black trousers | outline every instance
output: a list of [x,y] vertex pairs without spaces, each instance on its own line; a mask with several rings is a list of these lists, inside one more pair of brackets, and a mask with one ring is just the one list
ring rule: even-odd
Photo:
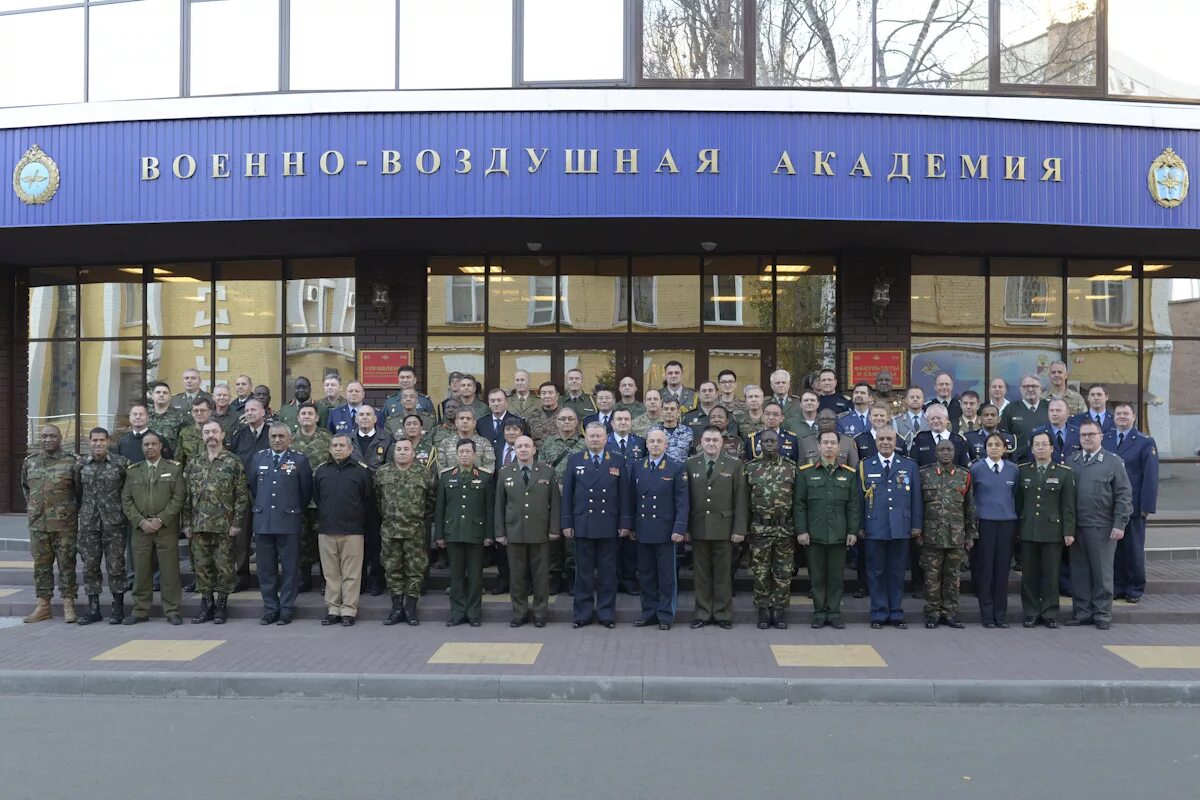
[[1023,567],[1021,578],[1021,593],[1023,617],[1028,618],[1056,618],[1059,611],[1059,582],[1060,562],[1063,549],[1061,541],[1046,543],[1022,540],[1020,547]]
[[1008,579],[1013,552],[1013,545],[1018,525],[1018,520],[981,520],[979,522],[979,538],[973,549],[976,554],[976,593],[978,598],[982,624],[1006,622],[1008,599]]
[[615,607],[618,579],[617,566],[618,540],[613,538],[580,538],[575,540],[575,565],[573,621],[587,623],[591,621],[594,611],[601,622],[615,621]]
[[256,569],[265,611],[289,616],[293,615],[299,577],[300,534],[255,534]]

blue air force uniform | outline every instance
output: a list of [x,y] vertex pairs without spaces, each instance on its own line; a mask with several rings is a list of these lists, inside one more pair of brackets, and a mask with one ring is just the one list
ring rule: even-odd
[[1016,462],[1016,437],[1012,434],[1002,430],[989,431],[982,429],[969,432],[963,436],[967,444],[969,462],[973,463],[986,457],[986,440],[993,433],[999,433],[1005,442],[1005,459]]
[[1069,418],[1068,422],[1078,428],[1083,422],[1088,420],[1089,418],[1101,425],[1102,433],[1106,435],[1111,431],[1115,431],[1116,426],[1114,417],[1110,412],[1106,410],[1098,414],[1090,410],[1086,412],[1074,415]]
[[297,451],[289,449],[279,454],[271,450],[261,450],[252,457],[247,476],[256,551],[257,574],[266,613],[292,616],[299,578],[300,535],[305,511],[313,497],[313,472],[306,456]]
[[852,407],[849,411],[839,416],[837,420],[837,428],[838,432],[856,439],[861,434],[869,432],[871,428],[868,412],[860,415],[856,409]]
[[[332,409],[329,413],[327,423],[328,430],[334,434],[353,434],[357,429],[356,415],[360,407],[352,407],[346,403]],[[381,419],[376,421],[379,427],[383,428],[383,420]]]
[[642,624],[650,624],[656,620],[661,626],[673,624],[677,596],[676,573],[676,548],[671,539],[672,534],[686,534],[688,527],[690,500],[687,470],[684,464],[664,456],[655,463],[648,457],[634,464],[630,472],[634,523],[638,552],[638,574],[641,592]]
[[882,456],[876,455],[859,464],[859,479],[863,490],[861,519],[865,545],[868,589],[870,596],[870,622],[875,623],[897,623],[903,621],[902,601],[904,577],[912,531],[923,529],[923,502],[919,471],[916,462],[893,452],[889,465]]
[[1072,454],[1081,449],[1078,425],[1074,424],[1069,420],[1060,429],[1056,429],[1049,423],[1038,426],[1030,431],[1021,450],[1016,459],[1020,463],[1032,460],[1032,440],[1034,435],[1042,433],[1049,433],[1053,450],[1052,461],[1057,464],[1065,464]]
[[568,455],[562,482],[561,528],[572,528],[575,544],[575,568],[573,621],[588,625],[592,620],[593,608],[603,625],[614,621],[618,573],[619,530],[633,528],[630,516],[629,479],[624,458],[607,451],[596,455],[587,450]]
[[[876,455],[878,451],[875,436],[871,430],[868,430],[855,436],[855,441],[858,449],[859,459],[860,463]],[[907,446],[904,440],[897,433],[895,450],[898,455],[907,455]]]
[[[638,595],[637,566],[637,544],[631,537],[618,540],[618,578],[620,591],[630,595]],[[622,439],[617,433],[610,433],[605,444],[605,450],[624,457],[627,473],[635,462],[645,458],[647,452],[645,439],[631,432]]]
[[1154,439],[1132,428],[1123,435],[1115,429],[1105,434],[1103,448],[1117,454],[1124,462],[1127,475],[1131,484],[1133,512],[1126,527],[1124,538],[1118,542],[1114,560],[1114,593],[1135,601],[1144,593],[1146,581],[1145,562],[1145,539],[1146,515],[1156,512],[1159,471],[1159,460]]

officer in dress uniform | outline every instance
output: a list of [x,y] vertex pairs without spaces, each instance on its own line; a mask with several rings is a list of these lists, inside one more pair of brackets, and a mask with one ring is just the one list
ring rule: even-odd
[[1063,399],[1053,399],[1047,402],[1048,422],[1032,429],[1029,433],[1029,440],[1017,456],[1016,461],[1023,463],[1032,460],[1031,444],[1033,435],[1042,432],[1050,433],[1053,450],[1054,463],[1063,464],[1080,446],[1078,425],[1070,421],[1068,406]]
[[511,627],[520,627],[528,622],[530,617],[529,594],[533,595],[532,616],[535,627],[545,627],[548,606],[549,554],[550,541],[559,539],[561,529],[560,492],[553,468],[534,460],[535,448],[532,437],[521,435],[514,440],[515,459],[498,470],[496,483],[495,540],[506,550],[510,580],[512,611]]
[[[632,424],[633,412],[627,409],[618,408],[613,411],[611,419],[613,430],[607,440],[606,449],[624,457],[627,473],[634,463],[644,458],[646,454],[645,439],[632,432]],[[637,545],[631,536],[619,539],[618,547],[619,589],[622,593],[633,596],[639,595],[637,576]]]
[[648,457],[634,464],[630,476],[632,497],[634,532],[638,545],[638,569],[642,608],[641,615],[634,625],[641,628],[657,621],[660,632],[669,630],[673,624],[677,597],[676,574],[676,544],[683,541],[688,527],[689,511],[688,475],[684,464],[666,457],[667,433],[657,427],[647,434]]
[[691,628],[700,628],[712,623],[724,629],[732,628],[732,575],[731,558],[733,545],[743,541],[747,532],[747,486],[741,461],[722,453],[723,437],[719,428],[711,425],[703,430],[700,438],[701,452],[686,461],[690,488],[689,537],[694,553],[695,610]]
[[615,628],[615,606],[618,581],[619,539],[630,537],[632,527],[629,503],[629,478],[624,457],[605,449],[607,433],[603,423],[593,420],[585,430],[585,451],[568,454],[562,480],[561,527],[563,536],[575,540],[575,571],[573,617],[572,627],[579,628],[592,624],[593,613],[605,628]]
[[863,493],[860,536],[866,537],[865,551],[870,602],[870,624],[872,629],[880,629],[886,624],[906,629],[901,604],[905,569],[908,561],[909,540],[920,535],[923,525],[923,507],[920,477],[916,462],[895,453],[896,431],[889,426],[877,431],[878,454],[859,464],[859,479]]
[[484,546],[493,543],[494,483],[491,475],[474,466],[477,445],[473,439],[460,438],[457,445],[457,465],[440,476],[435,510],[434,535],[438,547],[448,549],[450,572],[450,615],[446,624],[449,628],[467,622],[473,628],[481,625],[482,577]]
[[1031,434],[1031,447],[1033,462],[1020,464],[1016,502],[1019,517],[1023,568],[1021,582],[1021,593],[1024,628],[1032,628],[1041,622],[1050,629],[1058,626],[1060,561],[1064,546],[1068,547],[1075,541],[1076,495],[1075,477],[1070,468],[1055,461],[1055,452],[1050,433],[1041,431]]
[[[763,430],[769,429],[774,431],[777,435],[779,456],[796,464],[800,462],[800,452],[799,439],[797,435],[789,431],[781,429],[784,418],[784,409],[776,400],[769,400],[763,406],[762,416],[765,426]],[[747,436],[746,451],[750,458],[762,455],[762,449],[760,444],[761,430]]]
[[1126,527],[1125,536],[1118,542],[1114,562],[1114,597],[1125,599],[1128,603],[1138,603],[1146,586],[1145,557],[1145,532],[1147,516],[1156,512],[1159,469],[1159,460],[1154,439],[1136,430],[1136,418],[1132,405],[1119,402],[1114,409],[1115,427],[1104,436],[1104,447],[1118,455],[1123,460],[1132,491],[1133,512]]
[[847,548],[854,546],[859,528],[861,506],[860,487],[853,467],[838,463],[839,437],[836,431],[828,430],[819,434],[820,456],[817,462],[801,467],[796,477],[793,504],[793,515],[798,544],[809,549],[808,561],[814,604],[814,612],[811,627],[817,629],[829,624],[837,630],[845,627],[841,620],[841,605],[843,593],[843,577]]
[[979,415],[982,426],[977,430],[964,434],[968,449],[969,462],[972,463],[986,457],[986,440],[994,433],[998,433],[1005,442],[1005,459],[1015,461],[1016,439],[1012,434],[999,428],[1001,416],[997,407],[991,404],[985,404],[980,408]]

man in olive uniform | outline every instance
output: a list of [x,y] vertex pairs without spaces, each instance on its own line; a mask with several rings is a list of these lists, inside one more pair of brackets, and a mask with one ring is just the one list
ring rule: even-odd
[[323,386],[324,396],[315,403],[319,417],[319,427],[327,428],[329,415],[333,410],[346,404],[346,399],[343,395],[340,380],[337,373],[328,373],[323,380]]
[[54,583],[53,568],[57,561],[65,620],[68,624],[78,622],[74,602],[77,596],[76,562],[78,493],[75,468],[77,461],[75,456],[62,450],[60,430],[55,426],[45,425],[40,432],[41,450],[27,457],[22,466],[21,483],[26,503],[37,600],[35,610],[23,620],[32,623],[50,619]]
[[395,443],[392,462],[380,468],[374,475],[374,494],[381,520],[381,553],[386,582],[392,597],[392,610],[383,624],[391,626],[401,622],[419,625],[417,607],[428,562],[426,535],[430,519],[435,509],[437,482],[429,470],[415,461],[415,447],[409,439],[400,439]]
[[171,406],[171,391],[167,382],[159,381],[153,384],[151,392],[152,403],[148,409],[148,426],[162,437],[164,446],[171,455],[175,454],[178,447],[178,438],[180,430],[191,423],[188,413]]
[[202,396],[211,400],[211,396],[201,388],[201,376],[199,371],[193,367],[183,370],[182,379],[184,387],[183,391],[170,396],[170,405],[187,415],[191,413],[194,401]]
[[1047,430],[1032,434],[1031,449],[1034,461],[1019,466],[1016,502],[1020,525],[1019,533],[1022,556],[1021,593],[1023,613],[1023,627],[1034,628],[1039,622],[1050,628],[1056,628],[1059,608],[1059,582],[1062,548],[1074,544],[1076,512],[1076,486],[1074,473],[1069,467],[1054,462],[1055,449]]
[[710,424],[700,433],[700,454],[686,460],[690,500],[688,537],[693,550],[695,607],[692,629],[714,624],[724,629],[732,628],[732,546],[743,542],[747,529],[747,489],[742,461],[723,453],[724,438],[719,427]]
[[282,422],[287,425],[294,435],[299,426],[298,413],[300,406],[311,400],[311,381],[306,377],[300,376],[294,381],[293,390],[293,400],[282,405],[276,413],[275,417],[276,421]]
[[529,373],[525,370],[519,369],[514,372],[514,388],[508,395],[508,405],[511,411],[522,418],[526,418],[538,409],[540,399],[536,393],[531,390]]
[[213,388],[213,412],[211,418],[217,421],[221,424],[227,439],[233,434],[239,424],[240,413],[232,407],[232,394],[228,384],[220,383]]
[[[552,467],[561,492],[568,459],[571,454],[581,452],[587,448],[579,429],[579,419],[573,409],[561,407],[556,414],[557,434],[544,437],[538,448],[538,461]],[[575,565],[574,560],[574,542],[569,539],[559,539],[550,545],[550,594],[573,593]]]
[[124,625],[132,625],[149,620],[153,589],[153,561],[156,554],[160,570],[161,598],[166,618],[173,626],[182,624],[180,613],[181,593],[178,539],[180,516],[186,497],[186,490],[183,471],[178,462],[162,457],[163,441],[160,435],[151,430],[141,440],[146,461],[129,466],[122,490],[123,509],[133,528],[133,543],[135,570],[132,613],[123,620]]
[[883,402],[888,408],[888,416],[889,420],[904,412],[906,393],[902,391],[895,391],[893,384],[894,378],[889,370],[881,370],[877,375],[874,390],[874,395],[877,401]]
[[953,628],[963,628],[963,623],[958,619],[959,577],[968,552],[978,537],[977,518],[969,469],[956,464],[956,446],[950,439],[943,439],[935,447],[936,462],[920,469],[924,516],[924,526],[917,540],[921,547],[920,561],[924,576],[924,615],[926,629],[936,629],[941,622]]
[[568,369],[565,375],[566,394],[561,401],[561,406],[573,409],[580,421],[597,412],[597,407],[593,398],[584,391],[584,374],[579,368]]
[[[315,404],[308,402],[302,404],[297,410],[298,427],[291,444],[291,449],[305,455],[314,474],[319,467],[331,459],[329,448],[332,434],[320,425],[319,410]],[[317,515],[315,496],[303,513],[303,523],[300,541],[298,593],[313,591],[312,568],[314,564],[320,566],[317,534]]]
[[120,624],[124,615],[124,594],[126,586],[124,539],[128,524],[121,506],[121,490],[129,464],[128,459],[110,450],[110,438],[106,428],[91,429],[89,436],[90,454],[76,465],[75,485],[80,500],[78,518],[78,549],[84,565],[85,588],[89,603],[87,612],[79,617],[78,624],[87,625],[102,620],[98,598],[101,591],[101,557],[106,564],[112,601],[110,624]]
[[756,435],[756,443],[761,453],[746,465],[745,471],[749,494],[751,559],[750,568],[753,579],[753,603],[758,613],[757,627],[764,630],[773,626],[782,629],[787,627],[785,612],[790,603],[790,593],[795,547],[792,510],[797,470],[795,463],[779,454],[779,433],[768,427]]
[[423,431],[432,430],[436,422],[432,414],[422,411],[418,407],[419,393],[414,389],[402,389],[399,393],[399,404],[394,408],[394,412],[387,415],[385,419],[384,427],[396,439],[402,438],[404,420],[411,416],[416,416],[420,422]]
[[472,628],[481,626],[483,548],[493,542],[494,484],[492,477],[474,466],[477,444],[470,438],[461,438],[457,445],[456,466],[440,475],[434,517],[434,538],[437,546],[448,550],[450,571],[450,615],[446,625],[450,628],[467,622]]
[[848,547],[853,547],[857,539],[861,499],[855,468],[839,463],[839,451],[842,437],[834,430],[825,430],[819,434],[819,461],[800,468],[796,478],[792,511],[798,544],[809,548],[807,556],[814,606],[812,628],[821,628],[827,624],[837,629],[845,628],[841,618],[841,605],[843,594],[843,575]]
[[181,513],[181,527],[189,542],[196,579],[196,588],[201,597],[201,608],[192,619],[193,623],[215,622],[222,625],[227,617],[227,597],[235,590],[236,578],[235,542],[244,520],[248,504],[246,473],[240,458],[223,448],[223,430],[218,422],[210,420],[202,429],[205,446],[204,453],[190,460],[183,470],[187,494]]
[[[560,538],[560,490],[552,467],[535,461],[535,447],[531,437],[522,434],[514,441],[515,460],[499,470],[496,483],[496,505],[494,513],[494,539],[507,550],[512,611],[511,628],[527,624],[531,611],[535,627],[544,627],[548,608],[549,557],[550,543]],[[533,598],[532,610],[527,600],[532,590]]]
[[[415,410],[428,415],[432,418],[434,414],[434,405],[431,399],[417,391],[415,369],[408,364],[397,368],[397,379],[398,391],[386,398],[382,409],[385,422],[395,416],[402,416]],[[411,408],[405,405],[403,395],[410,389],[415,395],[415,405]]]
[[443,440],[438,448],[438,461],[443,471],[452,468],[458,464],[457,451],[457,443],[463,439],[469,439],[475,444],[475,459],[474,466],[488,475],[493,475],[496,468],[496,453],[492,442],[476,433],[476,417],[472,408],[462,407],[454,415],[455,435]]
[[187,410],[193,423],[185,425],[180,429],[175,457],[186,470],[187,461],[200,455],[205,450],[205,443],[201,428],[212,418],[212,400],[206,397],[198,397],[192,403],[191,407]]

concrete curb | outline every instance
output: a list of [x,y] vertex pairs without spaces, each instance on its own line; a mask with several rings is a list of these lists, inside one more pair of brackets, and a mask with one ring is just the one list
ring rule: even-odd
[[1155,705],[1200,706],[1200,681],[1071,681],[745,678],[701,678],[658,676],[621,676],[611,677],[472,674],[430,675],[259,673],[32,671],[0,671],[0,696],[36,696],[346,700],[473,700],[477,701],[815,705],[1040,705],[1095,706]]

